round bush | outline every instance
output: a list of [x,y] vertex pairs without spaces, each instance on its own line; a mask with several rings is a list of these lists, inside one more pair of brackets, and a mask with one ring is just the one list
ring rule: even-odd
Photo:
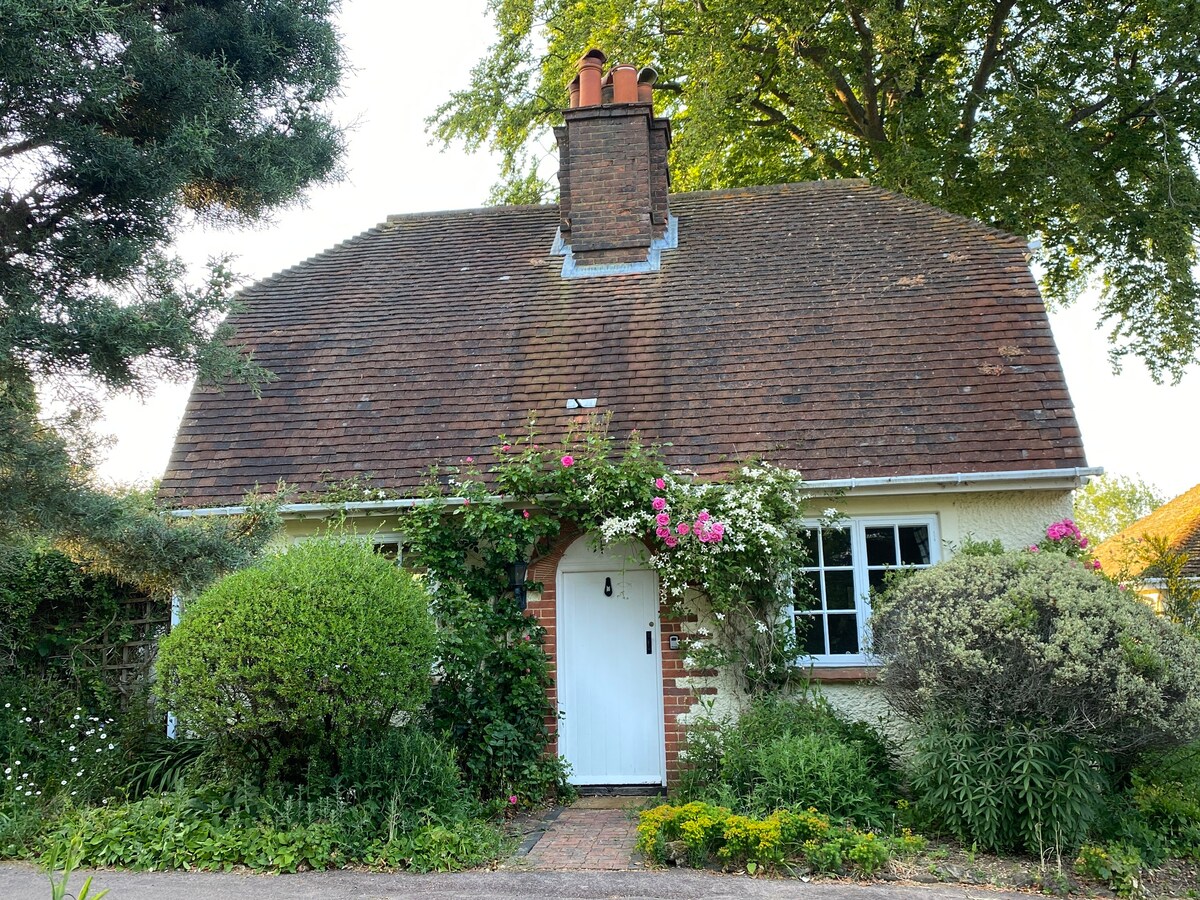
[[1035,727],[1086,742],[1096,750],[1131,759],[1144,749],[1173,747],[1200,737],[1200,643],[1116,586],[1063,554],[1019,552],[1000,555],[959,557],[898,582],[878,603],[872,620],[875,648],[883,663],[880,681],[890,705],[912,720],[959,718],[980,730]]
[[428,697],[435,635],[427,594],[421,585],[358,539],[335,535],[305,541],[222,580],[186,606],[182,621],[160,643],[155,690],[187,730],[203,735],[216,735],[244,748],[252,758],[264,762],[289,754],[311,757],[335,751],[354,732],[386,726],[397,713],[418,710]]

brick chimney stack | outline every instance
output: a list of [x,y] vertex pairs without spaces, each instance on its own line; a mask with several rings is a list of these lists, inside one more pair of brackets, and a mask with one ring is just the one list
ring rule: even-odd
[[670,142],[670,120],[653,116],[654,69],[647,68],[638,73],[631,65],[615,64],[603,75],[606,56],[593,48],[578,61],[579,74],[570,86],[571,107],[564,111],[565,124],[554,129],[560,154],[560,233],[556,248],[566,256],[564,276],[617,274],[658,269],[659,251],[673,246],[674,232],[669,215],[667,153]]

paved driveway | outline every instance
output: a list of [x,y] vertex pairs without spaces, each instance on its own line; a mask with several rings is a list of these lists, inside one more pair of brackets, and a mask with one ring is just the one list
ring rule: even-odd
[[[994,892],[976,888],[938,887],[841,883],[819,883],[719,875],[687,870],[599,872],[500,871],[431,875],[381,874],[365,872],[327,872],[280,876],[208,873],[133,873],[110,871],[95,873],[93,888],[110,888],[107,900],[341,900],[400,900],[404,898],[469,898],[473,900],[533,900],[537,898],[566,898],[570,900],[642,900],[753,900],[757,898],[800,898],[804,900],[979,900],[1029,900],[1029,895]],[[48,900],[49,884],[44,873],[30,865],[0,864],[0,897],[4,900]],[[71,882],[75,890],[83,879],[77,873]]]

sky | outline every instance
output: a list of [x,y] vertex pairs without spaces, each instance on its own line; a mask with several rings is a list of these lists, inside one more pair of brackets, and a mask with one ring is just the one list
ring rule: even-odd
[[[333,116],[349,129],[343,180],[311,190],[305,204],[276,213],[273,221],[248,230],[186,228],[177,239],[177,252],[196,270],[210,257],[234,253],[234,269],[253,282],[301,261],[400,213],[478,207],[498,175],[498,164],[486,154],[432,145],[423,123],[452,90],[468,86],[471,67],[492,41],[494,32],[483,0],[446,0],[430,5],[384,0],[344,0],[339,25],[350,68]],[[1089,463],[1114,473],[1141,476],[1171,498],[1200,482],[1200,367],[1193,367],[1179,386],[1155,385],[1139,362],[1129,361],[1118,376],[1112,372],[1107,357],[1108,345],[1093,309],[1094,297],[1085,296],[1075,307],[1052,313],[1051,322],[1082,432]],[[98,472],[104,480],[117,483],[144,483],[163,474],[190,386],[166,385],[147,398],[118,397],[108,400],[98,427],[113,439]]]

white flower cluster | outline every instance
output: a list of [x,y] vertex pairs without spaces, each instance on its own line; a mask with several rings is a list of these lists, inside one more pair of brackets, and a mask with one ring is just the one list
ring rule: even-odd
[[[74,713],[60,731],[59,745],[63,748],[57,756],[69,758],[70,769],[61,774],[66,777],[51,776],[59,784],[43,788],[39,783],[38,770],[45,777],[44,767],[63,768],[66,764],[66,758],[44,759],[40,766],[36,760],[14,759],[5,766],[2,797],[6,794],[22,805],[32,802],[43,795],[43,790],[64,792],[73,797],[78,795],[81,782],[89,776],[89,765],[100,766],[108,755],[118,748],[108,734],[114,720],[85,715],[83,708],[77,707]],[[40,717],[35,724],[27,708],[22,707],[15,723],[29,732],[47,723]],[[21,745],[32,748],[38,744],[31,733]],[[5,703],[5,709],[11,709],[11,703]]]

